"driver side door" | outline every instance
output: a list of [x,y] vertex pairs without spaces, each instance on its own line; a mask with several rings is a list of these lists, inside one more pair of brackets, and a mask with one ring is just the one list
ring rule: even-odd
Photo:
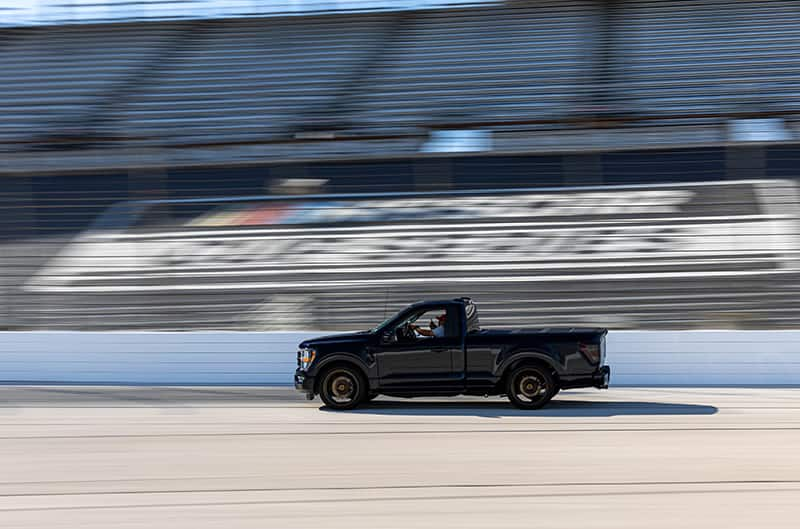
[[[375,353],[381,389],[387,392],[415,394],[458,394],[462,389],[463,380],[460,372],[454,370],[454,356],[461,353],[462,340],[459,333],[445,332],[444,336],[418,336],[413,339],[399,339],[391,343],[383,343]],[[429,313],[448,312],[446,307],[434,309],[427,308],[421,315],[411,315],[412,320],[415,316],[422,327],[426,326]],[[407,320],[395,327],[395,330],[405,324]]]

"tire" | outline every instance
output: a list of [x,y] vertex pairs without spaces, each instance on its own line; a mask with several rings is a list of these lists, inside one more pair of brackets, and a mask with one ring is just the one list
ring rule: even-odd
[[323,373],[319,387],[319,394],[322,400],[327,407],[334,410],[348,410],[356,408],[366,400],[368,393],[366,380],[356,368],[348,366],[338,366],[328,369]]
[[508,379],[506,393],[511,403],[516,407],[522,409],[539,409],[549,402],[558,391],[558,387],[550,371],[540,366],[523,365],[513,370]]

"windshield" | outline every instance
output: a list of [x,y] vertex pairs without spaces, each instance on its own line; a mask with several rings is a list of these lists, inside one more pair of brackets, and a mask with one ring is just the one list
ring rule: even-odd
[[409,312],[409,308],[404,309],[392,315],[375,327],[369,330],[368,332],[377,332],[385,329],[392,321],[397,321],[397,326],[404,324],[414,323],[423,316],[433,311],[441,312],[447,309],[440,307],[432,308],[428,307],[423,307]]
[[366,332],[376,332],[386,325],[394,319],[401,313],[399,312],[393,314],[384,320],[379,324],[373,328],[370,329]]

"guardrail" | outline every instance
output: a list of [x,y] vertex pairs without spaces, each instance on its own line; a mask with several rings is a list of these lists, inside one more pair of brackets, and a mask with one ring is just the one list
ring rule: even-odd
[[[301,340],[321,333],[307,332],[279,332],[257,333],[229,332],[4,332],[0,333],[0,383],[132,384],[137,385],[291,385],[296,360],[296,346]],[[612,367],[612,385],[624,386],[686,385],[699,386],[730,385],[800,385],[800,331],[611,331],[607,338],[608,362]]]

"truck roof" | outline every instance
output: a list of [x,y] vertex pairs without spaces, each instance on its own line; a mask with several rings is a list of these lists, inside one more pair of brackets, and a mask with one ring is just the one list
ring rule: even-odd
[[458,298],[443,299],[429,300],[423,300],[412,303],[409,307],[414,307],[424,305],[435,305],[457,303],[466,304],[473,303],[470,297],[460,297]]

